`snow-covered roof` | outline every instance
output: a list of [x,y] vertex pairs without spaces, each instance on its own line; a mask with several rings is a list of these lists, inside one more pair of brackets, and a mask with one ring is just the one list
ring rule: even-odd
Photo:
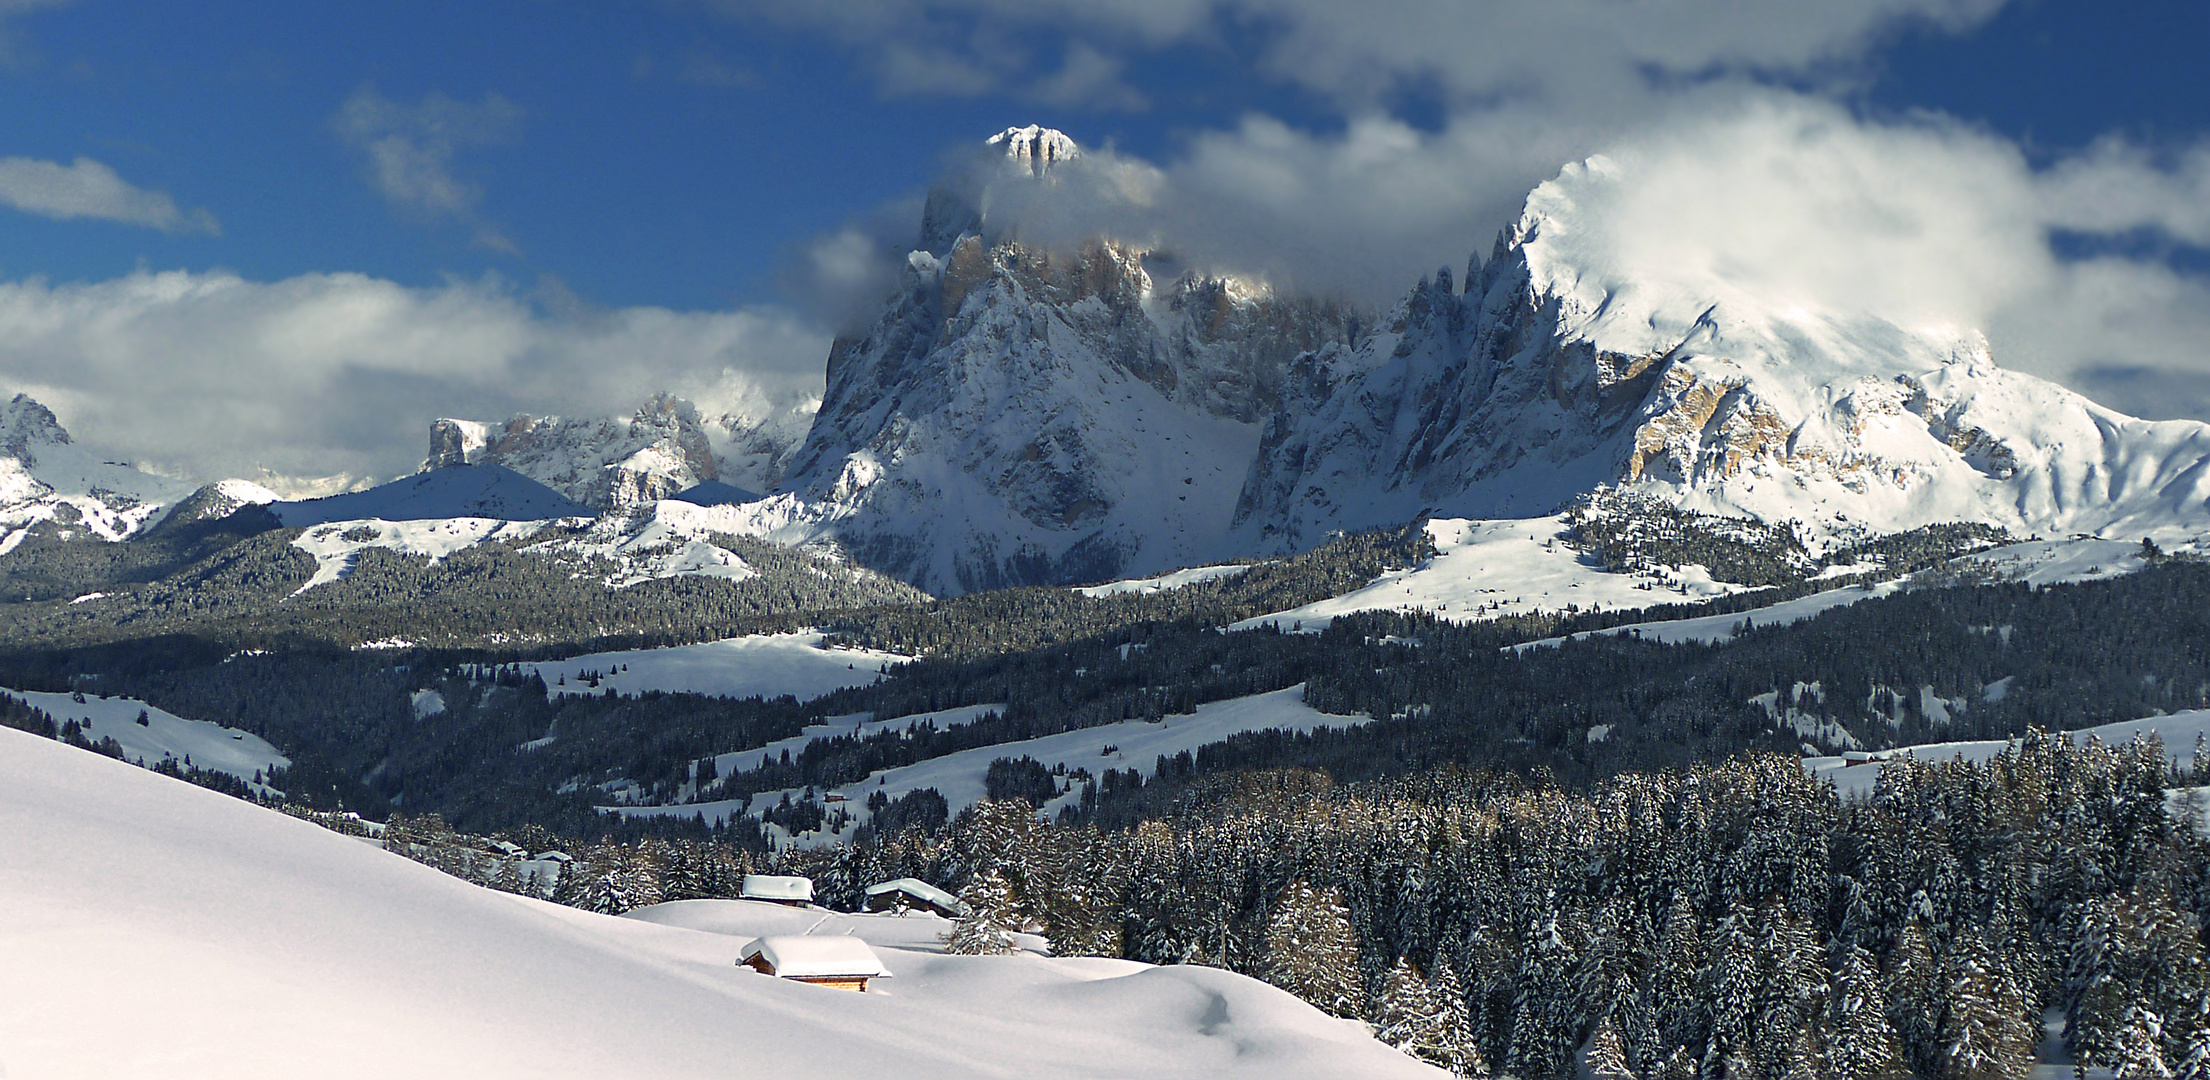
[[907,877],[884,882],[866,888],[866,896],[871,898],[890,893],[902,893],[915,899],[955,913],[965,913],[966,907],[955,895],[914,878]]
[[778,977],[792,978],[887,977],[891,975],[866,941],[850,936],[771,936],[757,939],[745,946],[739,963],[749,963],[756,957],[764,960]]
[[811,902],[814,898],[814,886],[810,878],[799,876],[747,875],[743,880],[740,892],[742,898],[749,899]]

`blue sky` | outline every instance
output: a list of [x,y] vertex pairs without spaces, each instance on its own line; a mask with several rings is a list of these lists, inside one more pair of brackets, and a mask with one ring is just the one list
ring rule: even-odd
[[[2010,184],[2125,194],[2123,215],[2069,204],[2032,220],[2058,262],[2115,255],[2163,313],[2097,308],[2060,327],[2008,312],[2053,304],[2048,281],[1986,301],[2000,356],[2131,409],[2210,416],[2210,365],[2187,313],[2203,284],[2210,100],[2194,70],[2210,40],[2210,8],[2196,0],[1861,0],[1748,8],[1715,0],[1422,0],[1366,9],[1314,0],[858,0],[830,7],[741,0],[280,3],[251,0],[0,0],[0,383],[48,398],[75,428],[186,473],[381,474],[402,468],[430,414],[621,407],[661,383],[727,402],[796,392],[850,301],[820,270],[838,239],[890,249],[948,154],[1008,125],[1041,122],[1156,169],[1183,198],[1177,226],[1221,266],[1382,300],[1430,268],[1484,248],[1527,189],[1570,159],[1721,114],[1746,95],[1835,110],[1868,131],[1933,124],[1971,161],[2015,155]],[[356,337],[326,317],[296,354],[275,329],[303,311],[363,311]],[[396,329],[419,323],[484,349],[424,350]],[[561,343],[591,317],[603,354]],[[167,419],[182,398],[207,409],[189,424]],[[86,367],[86,351],[136,351]]]

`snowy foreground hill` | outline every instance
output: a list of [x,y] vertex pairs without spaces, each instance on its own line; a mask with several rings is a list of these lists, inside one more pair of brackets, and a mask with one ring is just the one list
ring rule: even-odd
[[0,735],[0,1001],[0,1074],[14,1080],[150,1077],[725,1077],[731,1075],[954,1077],[1407,1077],[1441,1075],[1271,987],[1222,970],[1038,957],[949,957],[894,945],[914,937],[890,917],[878,950],[894,974],[881,991],[860,995],[777,980],[734,965],[750,933],[787,932],[785,908],[763,913],[755,932],[734,902],[709,919],[668,917],[721,933],[591,914],[476,887],[357,840],[150,772],[9,729]]

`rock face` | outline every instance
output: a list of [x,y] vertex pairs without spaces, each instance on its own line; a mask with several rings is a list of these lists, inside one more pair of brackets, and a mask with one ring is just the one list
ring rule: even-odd
[[577,503],[602,511],[625,511],[651,503],[720,476],[713,449],[695,408],[688,402],[664,394],[654,397],[628,418],[604,419],[516,416],[499,425],[447,418],[433,421],[424,472],[459,465],[497,464],[540,482]]
[[[1025,242],[986,213],[994,189],[939,189],[931,195],[920,240],[907,258],[900,290],[868,331],[835,342],[824,401],[784,483],[785,495],[760,506],[759,530],[785,542],[833,541],[865,564],[940,594],[1031,583],[1086,581],[1180,566],[1212,556],[1226,532],[1265,418],[1275,414],[1289,361],[1311,348],[1348,342],[1356,320],[1339,305],[1279,298],[1242,283],[1186,273],[1161,288],[1139,248],[1098,238],[1068,251]],[[989,185],[1047,184],[1081,160],[1078,148],[1057,131],[1011,130],[990,141],[1005,154]]]
[[1976,333],[1909,330],[1869,314],[1820,310],[1760,294],[1758,286],[1636,264],[1616,250],[1602,223],[1582,207],[1602,186],[1632,181],[1597,158],[1536,189],[1519,221],[1458,292],[1447,269],[1422,283],[1363,340],[1331,344],[1297,360],[1236,507],[1234,544],[1254,554],[1310,547],[1330,531],[1396,524],[1422,513],[1478,517],[1537,516],[1600,484],[1640,489],[1689,508],[1804,524],[1833,535],[1894,531],[1942,521],[1986,521],[2024,533],[2104,532],[2120,536],[2210,525],[2210,426],[2188,421],[2151,423],[2121,416],[2051,383],[1998,368]]
[[140,471],[127,463],[104,461],[74,442],[50,409],[26,395],[19,393],[0,407],[0,553],[6,553],[35,536],[64,541],[78,539],[121,540],[139,531],[159,516],[164,507],[192,493],[189,483]]

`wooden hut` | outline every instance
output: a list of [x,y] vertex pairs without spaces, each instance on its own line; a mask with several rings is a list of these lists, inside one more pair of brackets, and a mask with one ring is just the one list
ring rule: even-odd
[[872,912],[916,910],[930,912],[948,919],[962,918],[968,914],[968,909],[959,899],[946,891],[913,878],[900,878],[874,885],[865,890],[864,909]]
[[745,947],[738,962],[766,975],[851,991],[866,992],[870,979],[889,977],[890,973],[864,940],[847,936],[771,936],[754,940]]

